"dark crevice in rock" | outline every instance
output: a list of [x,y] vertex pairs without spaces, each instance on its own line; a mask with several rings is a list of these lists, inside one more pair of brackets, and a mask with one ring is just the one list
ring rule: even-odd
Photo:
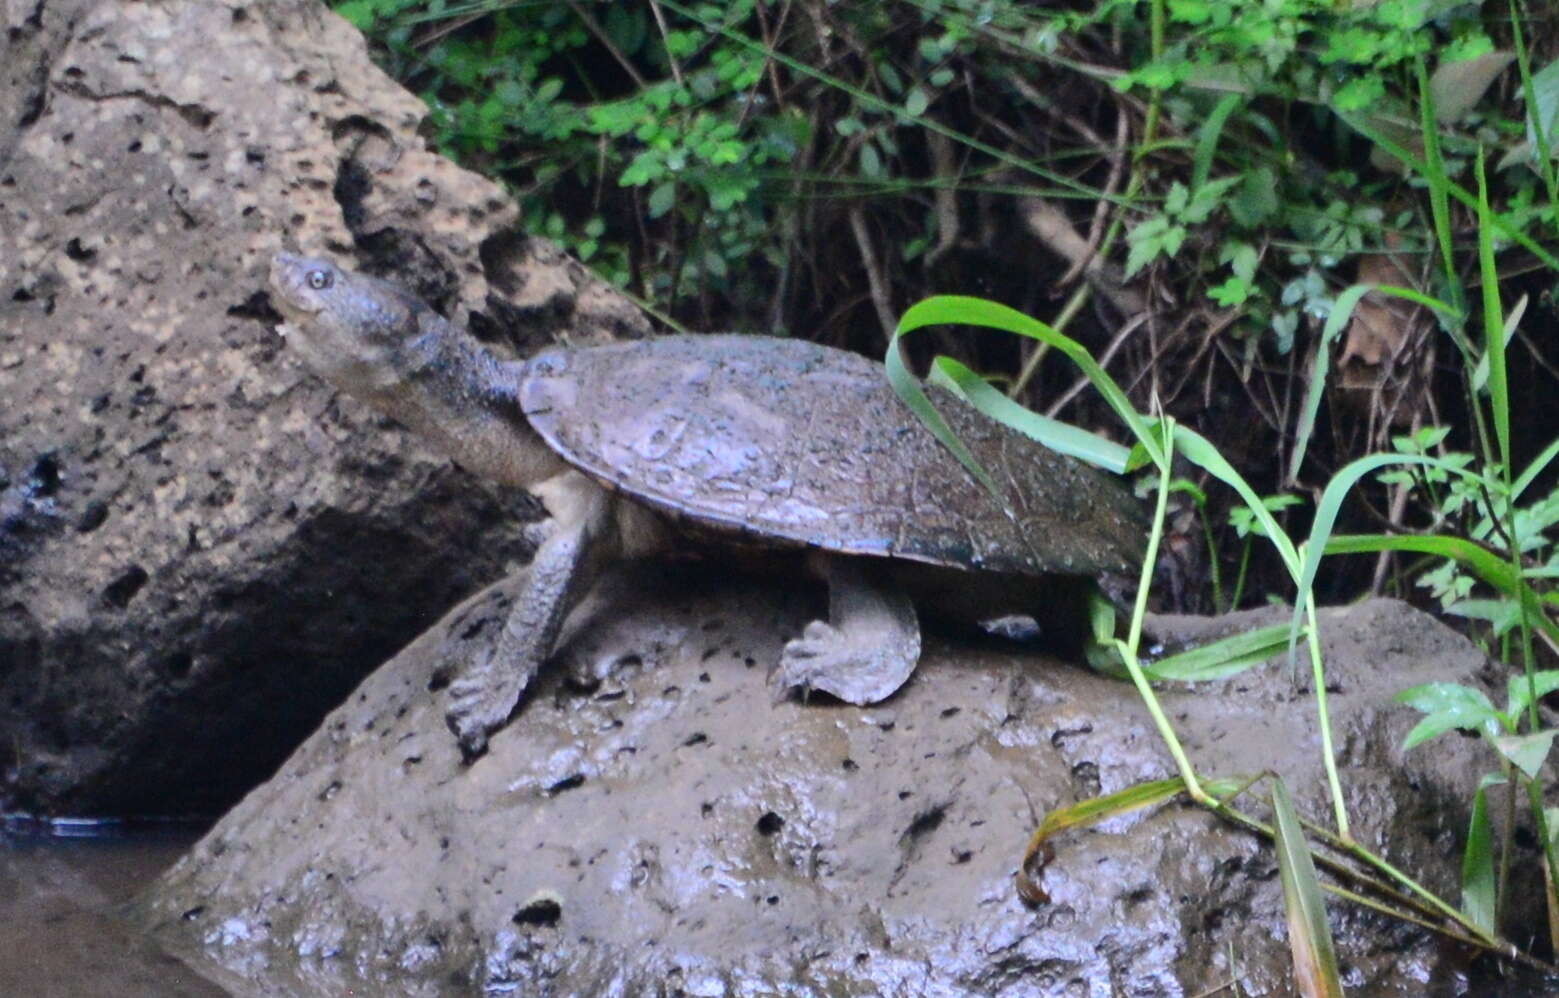
[[[62,84],[61,89],[81,99],[100,103],[118,100],[135,100],[156,108],[171,110],[193,128],[203,131],[209,129],[217,118],[215,113],[200,105],[179,103],[165,96],[140,90],[111,91],[98,93],[77,82]],[[79,69],[73,67],[67,69],[63,75],[72,81],[81,79],[84,75]]]
[[539,926],[555,926],[561,918],[562,910],[560,903],[553,898],[540,898],[529,903],[515,913],[512,919],[515,924]]
[[150,578],[148,574],[140,565],[131,565],[106,586],[103,592],[104,601],[116,609],[125,609]]
[[947,804],[940,804],[917,814],[900,838],[901,844],[907,846],[929,835],[940,827],[946,816]]
[[283,322],[283,317],[274,307],[268,292],[264,290],[256,290],[241,302],[226,308],[226,314],[235,318],[256,319],[269,326],[274,326]]

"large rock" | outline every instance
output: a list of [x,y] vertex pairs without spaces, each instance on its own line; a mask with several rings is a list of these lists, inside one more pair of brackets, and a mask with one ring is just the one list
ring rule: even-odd
[[[552,669],[485,757],[464,768],[428,681],[489,650],[507,598],[500,587],[465,604],[366,681],[276,775],[237,806],[141,902],[138,920],[238,994],[366,994],[1020,996],[1205,993],[1236,977],[1242,995],[1292,994],[1275,857],[1269,845],[1178,802],[1066,836],[1041,880],[1051,903],[1030,909],[1015,894],[1013,870],[1037,818],[1048,809],[1172,773],[1166,754],[1130,687],[1040,657],[934,641],[908,687],[883,707],[768,702],[762,673],[814,608],[787,591],[712,576],[667,581],[651,570],[621,569],[573,622],[561,658],[605,681],[581,684]],[[1404,755],[1398,745],[1417,716],[1389,702],[1394,690],[1431,679],[1476,682],[1484,658],[1462,638],[1398,602],[1378,601],[1323,614],[1336,735],[1357,837],[1443,892],[1454,885],[1465,798],[1484,766],[1476,742],[1456,738]],[[1314,704],[1280,664],[1164,699],[1200,767],[1214,775],[1279,771],[1308,813],[1326,820]],[[1430,980],[1457,994],[1455,957],[1417,929],[1335,902],[1330,914],[1354,994],[1423,996]],[[1270,611],[1216,623],[1222,630],[1287,618]]]
[[262,291],[268,255],[283,247],[333,253],[364,269],[392,273],[499,342],[641,333],[638,311],[553,248],[515,233],[516,209],[496,186],[432,154],[418,133],[426,108],[370,64],[360,35],[317,3],[56,3],[0,5],[0,423],[0,808],[62,812],[217,811],[265,776],[370,669],[525,551],[515,510],[524,497],[480,487],[350,400],[338,400],[282,350]]

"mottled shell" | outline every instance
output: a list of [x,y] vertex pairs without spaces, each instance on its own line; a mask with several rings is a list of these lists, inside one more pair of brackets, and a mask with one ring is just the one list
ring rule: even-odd
[[1005,510],[919,422],[890,389],[880,364],[861,356],[800,340],[734,335],[690,335],[542,353],[528,363],[521,387],[520,404],[537,432],[564,458],[592,476],[655,509],[746,538],[967,568],[1034,574],[1124,571],[1140,562],[1144,531],[1137,502],[1109,477],[996,424],[942,393],[933,395],[949,423],[1005,492]]

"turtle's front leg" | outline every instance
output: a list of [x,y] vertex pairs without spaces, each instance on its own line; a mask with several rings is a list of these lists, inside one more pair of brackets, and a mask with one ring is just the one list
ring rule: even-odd
[[451,684],[446,720],[468,762],[484,754],[490,735],[506,723],[519,699],[544,661],[552,654],[564,618],[588,590],[606,556],[615,532],[611,530],[611,496],[580,473],[569,471],[545,482],[534,490],[553,516],[552,529],[526,570],[527,577],[516,596],[492,655]]
[[901,687],[915,668],[920,652],[920,634],[914,605],[902,589],[870,580],[859,559],[825,555],[824,571],[830,590],[830,621],[813,621],[807,625],[801,637],[786,643],[780,662],[769,679],[777,701],[796,689],[820,689],[852,704],[862,705],[882,701]]

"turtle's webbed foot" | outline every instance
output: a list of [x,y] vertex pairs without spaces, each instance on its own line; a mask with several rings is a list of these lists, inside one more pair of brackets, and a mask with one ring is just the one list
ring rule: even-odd
[[921,638],[914,608],[908,596],[896,586],[878,584],[868,577],[856,559],[832,556],[822,566],[829,585],[831,623],[819,620],[809,623],[800,637],[785,644],[779,664],[769,677],[776,700],[784,699],[793,688],[822,690],[854,705],[876,703],[893,694],[908,678],[918,662]]
[[849,631],[819,620],[807,624],[802,636],[787,643],[769,681],[776,702],[787,698],[793,690],[821,690],[852,704],[865,705],[885,699],[901,687],[914,669],[918,656],[918,640],[909,648],[902,641],[884,640],[887,636],[873,630]]
[[490,668],[456,680],[449,688],[450,705],[445,715],[446,723],[457,739],[464,761],[471,762],[485,754],[490,735],[506,723],[522,691],[522,684],[506,683],[494,676]]
[[589,585],[595,569],[589,556],[594,541],[604,533],[611,507],[604,491],[578,472],[569,471],[535,488],[550,510],[568,514],[543,521],[545,539],[529,565],[490,658],[450,685],[446,722],[456,736],[467,763],[485,753],[490,736],[506,723],[526,688],[554,648],[564,617]]

